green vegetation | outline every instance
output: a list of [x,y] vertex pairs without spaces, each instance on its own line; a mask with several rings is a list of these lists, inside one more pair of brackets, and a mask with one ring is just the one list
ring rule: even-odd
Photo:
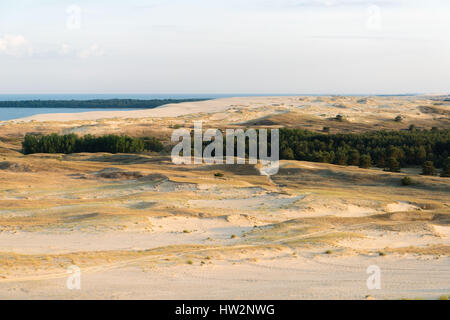
[[149,100],[127,99],[97,99],[93,100],[37,100],[15,101],[0,101],[0,108],[119,108],[148,109],[155,108],[162,105],[176,103],[198,101],[207,100],[205,99],[153,99]]
[[401,183],[403,186],[407,186],[415,184],[415,183],[409,176],[405,176],[405,177],[401,179]]
[[426,175],[435,176],[437,173],[436,169],[434,166],[434,165],[433,161],[425,161],[422,167],[422,175]]
[[448,157],[444,162],[443,166],[443,170],[441,174],[441,177],[450,177],[450,157]]
[[450,134],[450,129],[418,130],[420,129],[396,131],[376,131],[363,133],[335,134],[318,133],[300,129],[292,129],[282,128],[280,132],[280,155],[282,159],[291,159],[306,161],[330,163],[342,165],[358,165],[362,167],[369,167],[373,164],[389,171],[398,172],[402,167],[423,165],[429,160],[435,167],[440,168],[444,167],[444,171],[450,176]]
[[370,168],[372,165],[372,160],[370,154],[366,154],[362,156],[361,155],[359,166],[362,168]]
[[45,135],[35,135],[27,134],[22,143],[23,154],[42,153],[62,153],[66,154],[84,152],[98,152],[121,153],[138,153],[146,151],[154,151],[158,152],[163,149],[163,145],[156,138],[134,138],[127,136],[109,135],[97,136],[88,135],[81,137],[74,134],[62,135],[55,134]]
[[399,115],[395,117],[394,121],[396,122],[400,122],[404,119]]

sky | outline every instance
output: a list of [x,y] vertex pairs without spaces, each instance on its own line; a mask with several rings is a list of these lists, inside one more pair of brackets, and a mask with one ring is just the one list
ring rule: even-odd
[[0,5],[0,94],[41,93],[185,93],[320,94],[369,94],[450,93],[450,0],[374,0],[370,1],[358,0],[129,0],[125,1],[107,0],[1,0]]

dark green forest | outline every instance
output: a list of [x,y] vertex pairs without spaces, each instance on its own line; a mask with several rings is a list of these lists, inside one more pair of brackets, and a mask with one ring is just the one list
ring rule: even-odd
[[137,153],[149,151],[153,151],[160,152],[163,148],[162,143],[155,138],[145,137],[147,138],[134,138],[123,135],[119,136],[110,134],[111,135],[96,136],[88,135],[80,137],[75,134],[61,135],[56,134],[44,135],[35,135],[27,134],[22,143],[22,150],[24,154],[43,153],[62,153],[66,154],[84,152],[133,153]]
[[207,100],[205,99],[155,99],[149,100],[127,99],[97,99],[93,100],[37,100],[15,101],[0,101],[0,108],[113,108],[148,109],[155,108],[162,105],[176,103],[198,101]]
[[416,129],[396,131],[376,131],[354,134],[326,134],[297,129],[280,129],[280,157],[284,159],[331,163],[342,165],[354,165],[367,168],[371,166],[375,166],[395,172],[406,166],[424,166],[424,173],[434,173],[430,165],[439,168],[443,168],[447,165],[450,154],[450,129],[435,129],[429,130],[422,130]]
[[[442,176],[450,177],[450,129],[442,129],[422,130],[416,129],[396,131],[375,131],[363,133],[330,134],[320,133],[299,129],[290,129],[282,128],[280,132],[280,158],[286,160],[298,160],[328,163],[342,165],[353,165],[365,168],[376,166],[392,172],[398,172],[402,167],[415,166],[422,166],[423,174],[430,175],[437,175],[437,168],[442,168]],[[122,135],[86,136],[80,137],[74,134],[64,135],[53,134],[49,135],[35,135],[27,134],[22,143],[23,153],[27,154],[36,153],[58,153],[97,152],[122,153],[137,153],[149,151],[159,152],[163,150],[163,144],[155,138],[134,138]],[[245,148],[248,153],[248,140]],[[205,147],[207,142],[203,142]]]

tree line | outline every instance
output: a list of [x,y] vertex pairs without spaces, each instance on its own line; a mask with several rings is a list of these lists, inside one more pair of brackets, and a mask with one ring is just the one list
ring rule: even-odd
[[420,165],[424,167],[424,174],[436,174],[435,168],[441,168],[445,169],[449,166],[450,146],[450,129],[442,129],[422,130],[416,129],[396,131],[375,131],[363,133],[333,134],[317,133],[300,129],[280,129],[280,158],[290,160],[299,160],[330,163],[342,165],[354,165],[366,168],[376,166],[397,173],[402,167]]
[[43,153],[62,153],[66,154],[84,152],[89,152],[93,153],[97,152],[120,153],[139,153],[147,151],[151,151],[160,152],[163,148],[163,144],[157,139],[153,137],[138,138],[134,138],[124,135],[114,135],[112,134],[100,136],[86,135],[81,137],[75,134],[59,135],[60,134],[40,135],[26,134],[22,143],[22,150],[24,154]]
[[34,100],[12,101],[0,101],[0,108],[96,108],[100,109],[105,108],[113,108],[148,109],[155,108],[162,105],[174,103],[201,101],[206,99],[152,99],[148,100],[130,99],[95,99],[91,100]]

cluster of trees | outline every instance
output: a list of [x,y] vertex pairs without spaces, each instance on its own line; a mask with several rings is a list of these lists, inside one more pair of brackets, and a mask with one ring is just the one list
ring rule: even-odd
[[44,135],[37,135],[27,134],[22,143],[23,154],[42,153],[64,153],[66,154],[82,152],[98,152],[121,153],[138,153],[148,151],[153,151],[160,152],[163,148],[162,143],[155,138],[134,138],[123,135],[119,136],[110,134],[111,135],[96,136],[88,135],[80,137],[75,134],[61,135],[56,134]]
[[366,168],[374,165],[396,173],[404,166],[422,165],[424,169],[424,174],[436,174],[435,167],[450,171],[450,163],[448,159],[450,155],[450,129],[436,129],[432,130],[376,131],[357,134],[332,134],[316,133],[300,129],[280,129],[280,158],[285,159],[332,163],[342,165],[354,165]]
[[149,100],[129,99],[96,99],[92,100],[35,100],[13,101],[0,101],[0,108],[123,108],[121,109],[127,108],[138,109],[142,108],[147,109],[155,108],[162,105],[174,103],[188,102],[206,100],[204,99],[153,99]]

